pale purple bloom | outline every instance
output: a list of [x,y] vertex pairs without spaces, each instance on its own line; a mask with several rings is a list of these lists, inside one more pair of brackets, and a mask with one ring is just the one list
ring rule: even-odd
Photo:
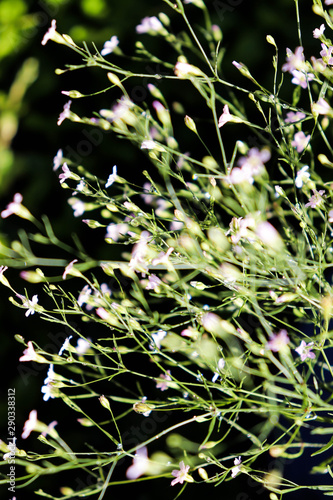
[[107,230],[105,237],[105,238],[109,238],[113,240],[114,241],[118,241],[121,236],[123,236],[127,234],[129,228],[128,224],[124,223],[120,223],[116,224],[112,223],[107,226],[106,230]]
[[33,341],[28,341],[27,345],[28,347],[23,351],[23,355],[19,358],[19,361],[24,362],[32,361],[36,361],[38,355],[37,354],[34,349],[32,342]]
[[78,298],[77,303],[81,308],[84,303],[87,303],[91,293],[91,290],[88,284],[84,286],[84,287],[80,293]]
[[323,24],[321,24],[320,28],[315,28],[317,29],[313,30],[313,37],[317,39],[321,37],[323,34],[325,29],[325,25]]
[[333,221],[333,209],[329,211],[328,216],[328,220],[331,224]]
[[320,53],[324,62],[325,63],[331,65],[333,64],[333,58],[332,56],[333,46],[327,47],[323,42],[321,45],[322,49]]
[[298,111],[296,112],[288,112],[285,119],[285,123],[294,123],[299,121],[305,118],[307,116],[302,112]]
[[173,486],[178,483],[183,484],[185,480],[189,477],[188,474],[190,467],[189,465],[185,465],[183,461],[179,462],[180,470],[174,470],[170,473],[176,478],[171,482],[171,486]]
[[219,119],[218,126],[218,127],[222,127],[226,123],[232,119],[232,115],[230,113],[229,108],[227,104],[226,103],[223,109],[223,112]]
[[107,188],[111,186],[115,181],[117,176],[117,167],[115,164],[113,167],[112,174],[110,174],[107,181],[105,185],[105,188]]
[[[167,369],[166,374],[161,374],[159,377],[158,382],[156,386],[156,388],[158,388],[162,391],[163,391],[167,390],[169,386],[168,381],[171,381],[172,379],[170,376],[171,373],[169,369],[168,371]],[[159,380],[162,379],[164,380]]]
[[260,174],[264,169],[264,163],[270,159],[271,155],[270,151],[266,148],[263,148],[260,152],[259,149],[254,147],[249,150],[246,156],[239,159],[238,164],[239,167],[234,167],[231,172],[228,178],[232,184],[237,184],[243,182],[248,182],[252,185],[254,181],[254,177]]
[[63,157],[63,153],[62,149],[59,149],[56,155],[53,160],[53,170],[56,171],[62,164]]
[[143,231],[140,235],[139,241],[134,245],[132,250],[131,257],[129,264],[130,269],[143,272],[148,270],[148,264],[146,261],[149,251],[148,242],[151,238],[151,234],[147,231]]
[[163,25],[162,24],[156,16],[151,16],[153,17],[146,17],[142,19],[140,24],[136,26],[136,32],[140,34],[151,32],[159,32],[163,29]]
[[162,282],[155,274],[151,274],[148,278],[148,283],[146,287],[146,290],[153,290],[155,291],[159,287]]
[[116,47],[118,46],[119,42],[118,37],[116,36],[112,36],[110,40],[105,42],[103,48],[100,53],[103,57],[113,52]]
[[149,463],[148,456],[148,452],[147,447],[144,446],[137,449],[135,455],[133,459],[133,464],[127,469],[126,474],[126,478],[133,480],[137,479],[147,471]]
[[233,467],[231,471],[231,475],[233,478],[237,476],[237,475],[241,470],[241,462],[242,464],[241,456],[238,456],[240,457],[234,459],[234,463],[235,467]]
[[311,342],[308,344],[307,345],[305,341],[301,341],[301,343],[299,347],[294,350],[301,356],[301,361],[305,361],[307,358],[311,359],[315,359],[315,355],[312,351],[312,347],[314,344],[315,343]]
[[71,172],[66,162],[62,166],[62,172],[59,176],[60,184],[61,184],[71,177]]
[[306,73],[302,71],[297,70],[293,70],[295,71],[292,71],[293,78],[292,78],[291,82],[296,85],[300,85],[303,89],[307,89],[308,82],[314,79],[314,74],[310,73]]
[[295,70],[300,70],[304,69],[305,63],[304,53],[303,55],[304,48],[300,46],[295,49],[295,53],[293,53],[288,47],[286,50],[287,56],[286,60],[288,61],[282,66],[282,71],[286,72],[287,71],[291,73]]
[[333,0],[325,0],[324,4],[325,2],[325,5],[333,5]]
[[29,413],[29,417],[24,424],[22,435],[21,434],[22,439],[26,439],[30,434],[36,427],[37,423],[37,412],[36,410],[33,410]]
[[311,108],[313,113],[325,115],[330,113],[331,112],[331,108],[330,106],[324,98],[320,97],[318,101],[312,104]]
[[85,210],[85,203],[80,200],[75,200],[72,204],[71,202],[71,206],[74,212],[73,213],[74,217],[78,217],[84,214]]
[[309,202],[305,204],[305,208],[306,207],[310,206],[311,208],[315,208],[323,202],[323,196],[325,192],[325,190],[321,190],[319,191],[313,190],[313,194],[314,193],[309,200]]
[[306,171],[309,169],[309,166],[305,165],[299,172],[298,170],[295,181],[295,184],[297,188],[301,188],[303,185],[303,183],[307,183],[310,178],[310,173]]
[[70,273],[72,271],[74,263],[78,262],[78,259],[75,259],[69,263],[65,268],[64,272],[62,276],[62,279],[66,279],[68,273]]
[[270,340],[266,343],[265,348],[274,352],[276,352],[283,351],[290,341],[286,330],[282,328],[277,334],[273,334]]
[[18,214],[20,211],[22,206],[21,203],[23,201],[23,197],[20,193],[16,193],[14,196],[13,201],[7,205],[7,208],[1,212],[1,218],[5,218],[13,214]]
[[24,307],[28,308],[27,309],[25,316],[28,317],[29,315],[33,315],[35,312],[36,306],[38,302],[38,295],[34,295],[32,298],[32,300],[27,299],[23,296],[18,294],[17,295],[23,302]]
[[70,116],[71,110],[70,112],[70,108],[72,101],[70,100],[64,105],[63,110],[60,114],[58,119],[57,123],[58,127],[64,120]]
[[292,140],[291,145],[296,148],[298,153],[301,153],[307,146],[309,142],[311,136],[309,135],[305,135],[303,131],[299,131],[294,135],[294,139]]
[[46,44],[48,40],[52,39],[56,31],[56,21],[54,18],[51,23],[51,26],[45,34],[42,40],[41,44],[44,45]]

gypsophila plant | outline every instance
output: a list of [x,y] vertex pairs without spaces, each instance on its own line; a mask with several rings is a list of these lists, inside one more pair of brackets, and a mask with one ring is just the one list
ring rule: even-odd
[[[313,13],[322,19],[313,33],[302,32],[296,0],[295,47],[278,47],[270,34],[266,39],[273,51],[272,89],[263,88],[243,61],[232,63],[244,79],[244,89],[222,78],[223,27],[212,24],[209,9],[203,0],[165,0],[166,10],[155,17],[144,17],[137,27],[138,42],[133,60],[123,53],[121,40],[113,35],[102,47],[78,45],[53,21],[41,44],[58,43],[77,53],[81,63],[56,70],[57,74],[94,67],[105,72],[108,87],[91,95],[113,92],[118,102],[111,108],[105,107],[86,117],[76,113],[76,100],[87,97],[78,90],[64,90],[69,99],[56,122],[73,121],[73,127],[90,126],[138,147],[137,176],[128,175],[131,165],[113,165],[103,179],[58,151],[53,164],[62,188],[68,191],[73,214],[92,230],[101,233],[115,258],[101,261],[90,256],[79,243],[71,247],[57,238],[48,219],[35,220],[18,192],[1,214],[3,219],[16,214],[30,226],[10,248],[2,247],[1,283],[12,291],[11,302],[22,310],[22,317],[37,316],[71,331],[55,355],[37,345],[32,332],[16,339],[24,344],[20,363],[44,363],[46,376],[41,392],[43,406],[56,399],[61,421],[61,407],[68,406],[75,415],[75,433],[104,436],[104,450],[91,442],[78,451],[58,433],[56,424],[38,421],[38,410],[32,408],[14,452],[2,441],[3,471],[13,455],[22,473],[16,479],[17,490],[35,481],[37,495],[48,498],[109,498],[115,485],[152,480],[168,485],[167,496],[172,499],[186,487],[193,493],[198,482],[216,485],[222,499],[230,481],[241,492],[247,477],[273,500],[292,497],[293,493],[307,488],[333,496],[332,475],[332,368],[331,363],[333,294],[331,281],[333,221],[332,146],[333,45],[329,37],[333,26],[333,1],[313,0]],[[171,86],[177,89],[177,101],[193,87],[202,104],[187,112],[186,102],[172,106],[163,90]],[[68,256],[61,259],[41,258],[32,253],[30,242],[55,246]],[[16,291],[7,279],[7,267],[25,267],[21,275],[29,286]],[[38,487],[38,477],[57,473],[59,484],[57,497]],[[131,98],[131,81],[148,80],[147,101],[137,102]],[[306,453],[309,469],[299,484],[291,480],[290,471]],[[168,47],[164,60],[151,53],[144,43],[152,37]],[[193,8],[202,11],[203,26],[194,27],[188,19]],[[76,489],[66,471],[91,477]],[[303,41],[312,37],[318,40],[317,53],[309,54]],[[193,152],[182,149],[184,133],[192,135]],[[33,451],[35,431],[45,448],[44,453]],[[159,73],[144,72],[148,62],[158,63]],[[172,27],[173,20],[182,21],[183,30],[176,34]],[[40,284],[40,294],[30,293],[29,283]],[[250,140],[235,138],[245,131]],[[2,483],[8,482],[4,471]]]

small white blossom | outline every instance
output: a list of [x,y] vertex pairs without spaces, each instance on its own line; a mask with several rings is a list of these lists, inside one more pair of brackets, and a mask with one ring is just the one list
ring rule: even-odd
[[301,188],[303,185],[303,183],[307,183],[309,181],[310,177],[310,173],[306,171],[309,169],[309,166],[305,165],[299,172],[298,170],[295,181],[295,184],[297,188]]
[[116,47],[118,46],[119,42],[118,37],[116,36],[112,36],[110,40],[105,42],[103,48],[100,53],[103,57],[113,52]]
[[112,174],[110,174],[107,181],[105,185],[105,188],[107,188],[111,186],[115,181],[117,176],[117,166],[115,165],[114,164]]

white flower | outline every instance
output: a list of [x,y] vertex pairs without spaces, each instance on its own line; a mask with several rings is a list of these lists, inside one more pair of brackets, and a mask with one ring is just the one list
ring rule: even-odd
[[21,434],[22,439],[26,439],[30,434],[36,427],[37,423],[37,412],[36,410],[32,410],[29,414],[29,417],[27,421],[25,422],[23,430],[22,435]]
[[313,103],[311,107],[312,113],[316,115],[320,114],[325,115],[329,114],[332,110],[332,109],[325,99],[321,97],[317,102]]
[[117,167],[115,164],[113,167],[112,174],[110,174],[107,181],[105,185],[105,188],[107,188],[111,186],[115,181],[117,176]]
[[234,459],[234,463],[235,467],[232,468],[231,472],[231,476],[234,478],[241,470],[241,465],[242,461],[240,455],[239,457]]
[[295,181],[295,184],[297,188],[301,188],[303,185],[303,183],[307,183],[310,178],[310,173],[306,171],[309,169],[309,166],[305,165],[299,172],[298,170]]
[[148,452],[147,447],[143,446],[143,447],[137,449],[135,455],[133,459],[133,464],[127,469],[126,474],[127,479],[138,479],[142,475],[148,470]]
[[69,343],[71,338],[72,338],[72,335],[65,339],[65,340],[63,344],[58,353],[59,356],[61,356],[65,349],[66,351],[68,348]]
[[48,40],[52,39],[56,31],[56,21],[54,18],[51,23],[51,26],[45,34],[42,40],[41,44],[44,45],[46,44]]
[[160,32],[164,29],[162,24],[156,16],[151,16],[153,17],[146,17],[142,19],[140,24],[136,26],[136,32],[140,34],[151,32],[149,33],[156,33]]
[[56,155],[53,160],[53,170],[56,171],[62,164],[63,157],[63,153],[62,149],[59,149]]
[[55,374],[53,366],[53,364],[50,364],[48,371],[47,376],[44,381],[44,387],[43,385],[40,392],[44,393],[43,400],[48,401],[51,397],[52,399],[56,397],[56,392],[53,386],[52,387],[52,382],[54,382],[55,378]]
[[79,338],[77,342],[76,350],[77,354],[82,355],[83,355],[87,352],[90,347],[90,343],[89,341],[82,338]]
[[325,29],[325,25],[323,24],[321,24],[320,28],[315,28],[317,29],[313,30],[313,37],[317,39],[321,37],[319,36],[322,36]]
[[156,347],[159,349],[160,349],[161,345],[161,341],[164,339],[167,334],[167,332],[161,329],[154,333],[152,334],[152,338]]
[[118,241],[120,237],[121,237],[127,234],[129,228],[128,224],[124,223],[120,223],[116,224],[112,223],[107,226],[106,230],[107,230],[105,237],[106,239],[108,238],[113,240],[114,241]]
[[105,42],[103,48],[100,53],[103,57],[113,52],[116,47],[118,46],[119,42],[118,37],[116,36],[112,36],[110,40]]

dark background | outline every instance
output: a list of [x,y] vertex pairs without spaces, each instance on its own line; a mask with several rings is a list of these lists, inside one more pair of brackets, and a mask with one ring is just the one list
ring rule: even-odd
[[[105,72],[97,69],[72,72],[59,76],[55,75],[55,68],[63,68],[66,63],[79,63],[77,56],[64,47],[49,41],[44,48],[40,43],[53,18],[57,19],[58,32],[69,34],[79,45],[84,39],[88,44],[94,41],[99,48],[113,35],[118,35],[123,53],[132,54],[137,36],[134,28],[144,16],[151,16],[163,11],[170,15],[174,32],[184,28],[181,22],[162,1],[59,0],[39,2],[25,0],[0,0],[0,209],[4,208],[17,191],[23,194],[25,204],[38,219],[43,213],[48,215],[59,238],[69,242],[74,231],[92,255],[98,257],[108,255],[111,259],[111,247],[105,245],[101,232],[92,240],[90,231],[74,214],[67,202],[68,192],[60,188],[57,175],[52,170],[53,158],[59,148],[73,155],[87,137],[82,133],[89,128],[66,121],[58,128],[56,121],[68,97],[61,94],[62,90],[78,90],[84,94],[103,89],[108,83]],[[213,22],[219,25],[223,33],[223,47],[226,51],[222,66],[222,74],[225,79],[245,87],[251,86],[232,65],[233,60],[244,62],[257,80],[267,87],[272,88],[273,73],[272,64],[273,48],[265,40],[267,33],[274,37],[280,50],[280,68],[284,61],[286,46],[294,50],[298,43],[294,0],[226,0],[205,2],[210,8]],[[37,408],[40,421],[48,422],[56,418],[54,414],[59,410],[57,401],[43,402],[40,388],[46,375],[46,368],[40,364],[30,372],[29,365],[17,362],[24,347],[13,338],[16,333],[28,340],[34,339],[43,347],[52,345],[55,352],[69,333],[53,324],[43,324],[36,315],[25,318],[24,311],[9,304],[7,289],[1,288],[0,308],[2,332],[0,418],[4,429],[2,439],[6,439],[7,407],[7,387],[16,388],[16,423],[18,437],[31,409]],[[108,135],[101,144],[92,148],[82,159],[84,166],[94,174],[107,178],[114,164],[136,178],[139,184],[145,182],[141,172],[147,166],[145,156],[133,147]],[[204,485],[188,485],[183,498],[201,497],[208,494],[212,498],[231,498],[239,500],[267,499],[269,494],[257,485],[250,484],[246,476],[240,476],[237,480],[215,487]],[[184,103],[187,114],[197,117],[206,112],[199,98],[187,83],[175,86],[162,81],[159,85],[169,102],[178,101]],[[312,39],[312,30],[322,23],[311,11],[312,1],[300,1],[303,36],[306,56],[318,56],[319,42]],[[168,479],[154,482],[144,482],[134,489],[130,487],[125,491],[141,500],[159,497],[164,499],[175,498],[177,492]],[[92,110],[111,107],[119,96],[115,91],[92,98],[74,100],[72,108],[80,115],[90,116]],[[74,423],[76,416],[65,408],[59,427],[60,434],[71,435],[71,442],[79,446],[82,436]],[[23,221],[12,216],[0,222],[0,241],[5,245],[14,239]],[[303,477],[307,459],[288,464],[287,475],[289,479],[306,483],[316,482],[316,477]],[[132,98],[140,102],[146,95],[145,87],[148,82],[131,81],[125,85]],[[23,294],[26,283],[19,277],[19,269],[9,269],[6,274],[18,292]],[[59,494],[57,478],[52,476],[40,480],[39,486],[55,495]],[[157,55],[165,56],[165,46],[156,38],[150,41],[146,34],[141,38],[152,47]],[[316,500],[324,497],[319,493],[297,492],[286,497],[291,500],[306,499]],[[189,17],[195,25],[201,22],[201,11],[192,6],[188,6]],[[23,492],[17,491],[17,499],[38,498],[32,493],[38,487],[34,484]],[[119,498],[124,489],[116,486],[114,493],[108,492],[104,498]],[[184,148],[193,147],[193,136],[184,134]],[[68,286],[76,295],[81,284],[73,279]],[[103,438],[94,436],[92,440],[98,448],[103,449]],[[29,294],[37,293],[40,288],[28,284]],[[166,56],[171,62],[176,63],[176,56],[170,52]],[[130,58],[123,63],[131,68]],[[18,445],[27,446],[19,438]],[[52,257],[58,257],[56,251],[52,251]],[[73,477],[68,482],[73,488]]]

